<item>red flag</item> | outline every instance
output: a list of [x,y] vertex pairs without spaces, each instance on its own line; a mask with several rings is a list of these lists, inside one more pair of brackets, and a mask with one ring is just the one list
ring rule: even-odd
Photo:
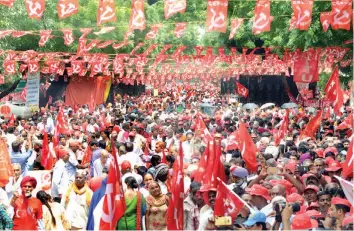
[[145,39],[150,40],[151,40],[155,39],[157,35],[159,30],[162,26],[162,24],[154,24],[156,25],[151,25],[150,28],[151,30],[146,34]]
[[207,144],[210,140],[211,142],[212,137],[203,120],[200,114],[199,113],[196,115],[195,126],[195,135],[200,137],[203,138],[203,142]]
[[9,177],[14,175],[13,168],[11,162],[10,156],[6,142],[2,139],[0,139],[0,151],[2,159],[1,157],[0,160],[0,184],[2,185],[6,185],[9,181]]
[[255,15],[253,24],[252,28],[252,32],[255,34],[258,34],[264,32],[270,31],[271,27],[271,22],[273,19],[273,18],[270,14],[270,0],[258,0],[256,4],[255,11],[254,15]]
[[165,0],[164,9],[165,19],[167,19],[174,15],[175,14],[179,12],[182,13],[184,13],[186,9],[186,0]]
[[249,92],[248,89],[238,82],[236,82],[237,88],[237,93],[242,96],[242,97],[247,98]]
[[343,169],[342,174],[343,178],[352,177],[353,175],[354,164],[353,166],[354,157],[353,152],[354,154],[354,139],[352,139],[350,145],[349,145],[347,153],[346,158],[342,166],[343,166]]
[[215,149],[215,143],[214,141],[210,141],[208,146],[209,150],[208,152],[209,152],[206,168],[204,177],[202,182],[200,183],[207,185],[212,185],[213,179],[213,172],[215,157],[216,154]]
[[350,24],[352,16],[352,0],[332,0],[332,10],[331,14],[332,14],[331,26],[333,30],[343,29],[346,30],[350,30],[351,24]]
[[75,40],[73,36],[72,29],[63,29],[61,30],[63,34],[64,43],[66,46],[70,46],[74,41]]
[[12,113],[8,123],[10,124],[8,125],[14,125],[16,120],[16,118],[14,114]]
[[239,149],[239,145],[237,139],[238,133],[237,131],[233,131],[235,132],[231,133],[227,139],[227,143],[225,149],[225,151],[234,150]]
[[47,42],[51,36],[52,31],[50,30],[41,30],[40,33],[40,37],[39,46],[44,46]]
[[142,31],[143,30],[146,28],[146,21],[144,11],[144,0],[132,0],[132,8],[129,25],[129,30],[133,30],[137,29]]
[[331,14],[333,13],[330,12],[321,12],[320,17],[320,19],[324,32],[327,32],[329,28],[329,27],[331,24],[331,18],[332,18]]
[[246,127],[243,122],[239,121],[238,136],[238,141],[240,149],[241,154],[250,172],[254,172],[258,170],[257,169],[258,165],[256,157],[257,153],[257,148],[248,132]]
[[13,7],[14,1],[16,0],[0,0],[0,4],[5,6],[8,7]]
[[43,140],[41,160],[41,164],[44,168],[46,170],[52,170],[53,166],[53,157],[51,153],[49,151],[48,139],[48,135],[46,131],[44,131]]
[[120,171],[117,158],[117,151],[115,146],[113,144],[112,149],[113,162],[111,162],[108,174],[108,178],[107,182],[106,191],[104,198],[103,206],[100,223],[100,230],[114,230],[117,223],[120,218],[122,218],[125,212],[126,208],[124,193],[122,185]]
[[231,22],[231,27],[230,31],[229,40],[233,39],[234,36],[236,32],[239,28],[240,27],[244,20],[243,18],[235,18],[237,19],[232,19]]
[[174,35],[178,38],[180,38],[184,35],[185,29],[188,23],[184,22],[182,23],[177,23],[175,24],[175,28]]
[[57,10],[59,19],[63,19],[71,16],[78,13],[79,4],[79,0],[59,0],[57,6]]
[[219,182],[217,189],[217,193],[214,208],[214,215],[222,217],[223,216],[230,216],[233,218],[231,219],[236,219],[241,210],[244,206],[244,202],[231,190],[219,179],[217,179]]
[[353,117],[353,112],[351,112],[345,119],[343,122],[336,127],[336,130],[341,130],[348,129],[352,128],[353,124],[352,125]]
[[4,71],[5,69],[5,74],[10,75],[15,74],[16,72],[15,68],[15,64],[16,62],[12,60],[4,60],[3,65]]
[[339,76],[338,66],[336,66],[336,67],[328,81],[325,88],[325,92],[327,99],[329,99],[333,104],[333,108],[335,113],[338,115],[340,114],[340,108],[343,106],[344,102],[344,92],[340,85]]
[[209,157],[209,142],[208,142],[204,152],[198,165],[198,169],[197,169],[195,174],[194,177],[194,181],[202,183],[206,172],[206,169]]
[[295,29],[304,30],[308,30],[308,29],[311,24],[312,18],[313,0],[292,0],[292,3],[293,15],[290,21],[290,25],[289,30]]
[[90,163],[90,162],[92,158],[92,150],[90,146],[91,138],[89,138],[88,143],[89,144],[86,149],[82,160],[82,165],[87,164],[85,163]]
[[178,156],[173,168],[172,187],[171,197],[167,212],[167,230],[183,230],[184,224],[184,211],[183,207],[184,199],[184,185],[183,162],[183,155],[182,144],[180,141],[180,144]]
[[224,166],[221,160],[222,153],[221,148],[221,136],[220,138],[216,138],[214,142],[215,142],[215,157],[213,169],[212,183],[216,188],[219,184],[219,183],[216,179],[218,178],[222,180],[224,182],[228,181],[227,180]]
[[302,52],[300,53],[298,57],[294,62],[294,82],[302,82],[306,83],[315,82],[319,81],[318,66],[319,61],[320,51],[319,49],[309,49],[308,51]]
[[40,20],[40,19],[44,12],[45,8],[45,0],[25,0],[25,4],[27,11],[29,19],[30,18]]
[[28,72],[31,73],[35,73],[39,71],[39,65],[38,61],[34,60],[32,60],[27,63],[28,65]]
[[228,0],[208,0],[207,11],[206,28],[207,26],[206,31],[209,32],[216,31],[224,33],[226,32],[227,22],[228,22],[227,18],[228,14]]
[[310,120],[305,128],[300,134],[299,139],[300,141],[305,138],[307,137],[312,138],[314,137],[318,128],[320,127],[322,118],[322,110],[319,110],[315,116]]
[[289,116],[289,110],[286,110],[286,114],[282,121],[281,120],[281,124],[277,132],[275,132],[274,137],[275,144],[277,147],[280,143],[280,142],[285,136],[288,132]]
[[100,0],[99,2],[99,6],[97,16],[97,24],[98,26],[106,22],[115,22],[116,20],[115,5],[114,1],[110,0]]

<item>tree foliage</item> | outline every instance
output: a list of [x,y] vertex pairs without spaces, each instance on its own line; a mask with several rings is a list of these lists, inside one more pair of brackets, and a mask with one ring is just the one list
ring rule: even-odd
[[[281,55],[285,48],[293,50],[297,48],[304,49],[311,47],[345,46],[342,42],[353,39],[353,30],[348,31],[342,30],[335,31],[330,29],[324,33],[319,18],[321,12],[327,12],[331,10],[331,1],[315,1],[313,10],[312,23],[308,31],[288,30],[292,12],[291,1],[271,1],[271,14],[274,18],[270,32],[265,32],[258,35],[252,34],[252,18],[254,14],[255,1],[229,1],[228,12],[229,21],[233,18],[245,18],[244,23],[237,32],[233,40],[228,40],[230,25],[226,34],[216,32],[204,33],[206,16],[207,0],[187,0],[187,8],[184,14],[178,13],[166,21],[164,17],[164,0],[157,0],[154,4],[150,5],[145,1],[145,13],[148,27],[143,31],[136,31],[129,39],[131,43],[119,50],[115,50],[110,46],[104,49],[93,49],[92,52],[99,52],[111,54],[129,52],[139,42],[146,43],[137,53],[141,52],[153,43],[162,44],[173,44],[172,52],[178,45],[184,45],[188,47],[185,53],[194,53],[193,47],[199,45],[203,46],[224,47],[228,48],[232,46],[254,48],[261,39],[264,47],[273,47],[272,51]],[[0,40],[0,49],[7,50],[21,50],[76,52],[78,43],[77,39],[71,46],[65,46],[60,29],[67,28],[73,28],[75,37],[80,37],[79,28],[95,27],[95,32],[99,30],[96,25],[96,18],[99,0],[79,0],[80,6],[78,14],[62,20],[57,19],[57,1],[46,1],[46,9],[40,21],[29,19],[25,8],[24,1],[16,0],[13,9],[1,6],[0,29],[31,30],[35,31],[35,35],[26,35],[20,38],[6,37]],[[128,26],[131,9],[131,1],[116,1],[116,8],[117,22],[104,24],[104,26],[116,26],[115,30],[109,33],[100,35],[91,34],[86,38],[106,40],[115,40],[122,41]],[[55,37],[50,39],[44,47],[38,47],[39,35],[39,30],[52,29]],[[150,30],[149,25],[160,23],[164,25],[154,41],[145,41],[145,35]],[[189,22],[183,38],[176,38],[173,34],[176,22]],[[352,67],[341,70],[348,74],[352,72]],[[152,53],[153,57],[159,52],[162,45]],[[348,57],[353,55],[351,47]]]

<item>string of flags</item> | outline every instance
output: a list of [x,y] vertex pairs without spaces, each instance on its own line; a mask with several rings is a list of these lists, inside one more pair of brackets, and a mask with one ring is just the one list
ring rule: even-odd
[[[353,17],[352,0],[331,0],[332,10],[329,12],[320,12],[320,20],[325,33],[330,27],[334,30],[344,29],[345,30],[350,30],[352,17]],[[226,33],[228,24],[228,0],[207,0],[206,31],[211,32],[216,31],[222,33]],[[308,30],[312,22],[312,15],[314,0],[291,0],[291,4],[293,12],[290,22],[289,30],[297,29],[302,30]],[[257,0],[254,12],[252,31],[255,35],[271,30],[271,23],[275,17],[270,14],[271,0]],[[128,28],[126,35],[129,36],[136,30],[146,30],[146,20],[144,8],[144,0],[131,0],[131,12]],[[100,26],[105,23],[110,22],[115,22],[117,18],[115,10],[115,2],[110,0],[99,0],[99,4],[97,12],[97,25]],[[60,20],[67,18],[78,13],[79,7],[79,0],[59,0],[57,6],[58,16]],[[185,13],[187,5],[186,0],[164,0],[164,10],[165,20],[178,13]],[[45,10],[45,0],[25,0],[25,4],[29,18],[40,20]],[[241,26],[245,18],[232,18],[230,24],[230,34],[229,38],[232,39],[240,26]],[[163,24],[158,24],[150,25],[150,32],[147,33],[146,39],[154,39]],[[175,35],[179,38],[183,36],[183,32],[187,25],[187,22],[176,23]],[[15,0],[0,0],[0,4],[8,7],[12,7]]]

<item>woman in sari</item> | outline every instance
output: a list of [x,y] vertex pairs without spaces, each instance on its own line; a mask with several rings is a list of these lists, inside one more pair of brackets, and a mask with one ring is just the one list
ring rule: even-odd
[[119,220],[117,226],[117,230],[142,230],[142,218],[146,212],[146,202],[144,197],[139,191],[135,191],[139,186],[135,178],[130,176],[124,180],[127,186],[127,190],[124,194],[126,205],[126,210],[123,217]]
[[70,225],[65,216],[65,212],[64,207],[60,204],[56,202],[53,202],[53,201],[50,195],[45,192],[46,191],[40,190],[42,191],[37,192],[36,198],[40,200],[43,205],[42,207],[43,209],[43,218],[45,229],[46,230],[70,230]]
[[162,192],[160,186],[157,182],[151,182],[149,185],[149,193],[151,194],[146,197],[147,204],[146,223],[146,229],[149,230],[167,230],[167,226],[166,219],[168,204],[168,197],[164,194]]

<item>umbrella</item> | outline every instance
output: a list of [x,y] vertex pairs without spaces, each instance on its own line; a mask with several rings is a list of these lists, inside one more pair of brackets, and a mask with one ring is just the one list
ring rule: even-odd
[[270,107],[275,106],[275,104],[273,103],[267,103],[263,105],[260,107],[261,110],[266,109]]
[[281,108],[286,109],[294,108],[298,108],[298,105],[294,103],[286,103],[282,105]]
[[258,105],[254,103],[248,103],[244,105],[243,108],[245,109],[249,109],[250,110],[258,108]]

